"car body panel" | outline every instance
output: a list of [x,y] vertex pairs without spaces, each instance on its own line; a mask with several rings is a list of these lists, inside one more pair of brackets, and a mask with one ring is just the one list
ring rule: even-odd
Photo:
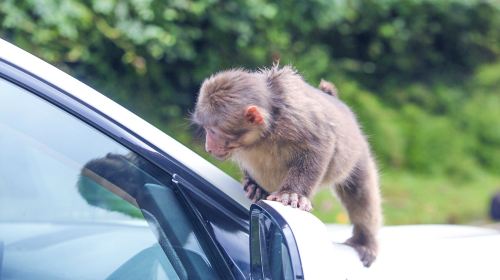
[[[400,226],[385,226],[379,231],[380,249],[379,256],[370,269],[362,268],[351,273],[349,279],[500,279],[500,274],[498,267],[498,255],[500,251],[500,232],[496,229],[472,226],[452,225],[404,225]],[[351,236],[352,226],[346,225],[327,225],[327,230],[333,242],[342,242]]]
[[288,207],[276,202],[264,201],[278,212],[287,222],[296,240],[299,251],[305,279],[476,279],[499,279],[500,275],[498,268],[498,255],[500,251],[500,232],[496,229],[471,226],[447,225],[422,225],[388,226],[382,228],[379,233],[380,247],[380,253],[377,259],[370,268],[365,268],[361,263],[356,252],[350,247],[341,243],[352,235],[352,225],[326,225],[309,213]]
[[319,219],[307,212],[272,201],[262,201],[261,203],[265,203],[277,211],[287,223],[293,234],[299,253],[304,276],[304,279],[346,279],[351,275],[364,268],[361,263],[356,252],[350,247],[346,245],[332,242],[326,227]]

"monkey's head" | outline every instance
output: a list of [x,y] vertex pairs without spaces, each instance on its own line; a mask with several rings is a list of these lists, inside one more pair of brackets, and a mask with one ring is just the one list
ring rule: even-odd
[[218,159],[223,160],[228,158],[235,150],[250,147],[258,142],[270,125],[270,104],[269,91],[266,85],[265,77],[256,73],[252,73],[242,70],[228,70],[207,78],[202,84],[192,118],[193,122],[205,130],[205,150]]

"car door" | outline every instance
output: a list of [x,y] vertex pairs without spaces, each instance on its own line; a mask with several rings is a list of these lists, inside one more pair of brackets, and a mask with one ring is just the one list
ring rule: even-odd
[[148,146],[117,124],[49,84],[7,63],[0,60],[0,169],[0,279],[49,279],[53,278],[74,279],[229,279],[238,278],[238,271],[228,267],[229,258],[222,253],[188,196],[173,179],[174,174],[158,167],[136,151],[148,155]]

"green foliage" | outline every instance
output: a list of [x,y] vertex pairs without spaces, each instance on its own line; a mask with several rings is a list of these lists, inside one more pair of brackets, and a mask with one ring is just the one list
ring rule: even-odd
[[[194,103],[199,86],[205,77],[219,70],[231,67],[254,68],[268,66],[275,60],[293,64],[311,84],[317,84],[321,78],[333,81],[339,89],[341,98],[351,106],[357,114],[384,172],[411,172],[420,176],[442,176],[467,181],[476,180],[481,171],[496,172],[500,169],[500,40],[500,6],[497,1],[467,0],[432,1],[428,0],[352,0],[273,1],[269,0],[169,0],[2,0],[0,4],[0,36],[58,66],[129,108],[182,142],[203,154],[198,142],[194,140],[186,117]],[[236,167],[227,163],[217,164],[236,177],[240,175]]]
[[415,106],[406,106],[403,112],[406,120],[405,127],[405,138],[409,142],[405,152],[408,156],[408,168],[429,173],[440,173],[453,166],[456,161],[457,153],[462,159],[466,157],[463,151],[463,142],[460,141],[461,133],[451,124],[449,119],[442,117],[429,116]]
[[[106,0],[5,0],[0,3],[0,36],[52,62],[62,66],[116,99],[144,115],[164,121],[174,117],[181,117],[191,105],[199,84],[204,77],[223,68],[235,66],[260,67],[280,58],[285,63],[292,63],[310,79],[316,81],[321,77],[346,74],[383,96],[391,95],[391,101],[397,101],[396,91],[379,89],[400,87],[402,82],[461,77],[483,63],[497,58],[500,52],[500,9],[496,2],[459,0],[436,1],[424,0],[400,1],[395,0],[375,1],[366,0],[344,1],[311,0],[306,2],[255,0],[220,1],[214,0],[189,1],[133,0],[126,1]],[[152,110],[159,102],[165,107]]]
[[489,168],[493,171],[497,171],[500,170],[500,126],[499,115],[500,95],[477,95],[467,103],[464,109],[464,117],[463,121],[464,129],[475,136],[472,140],[475,142],[471,146],[471,152],[473,152],[482,166]]
[[[424,223],[430,224],[445,223],[457,224],[473,222],[477,224],[487,222],[488,205],[492,194],[498,190],[499,177],[490,174],[479,172],[474,180],[452,180],[447,176],[439,176],[417,175],[406,172],[382,172],[381,177],[384,200],[383,206],[384,218],[384,223],[388,225]],[[313,202],[315,208],[313,213],[325,222],[336,223],[348,223],[345,211],[337,200],[333,198],[331,192],[323,188],[316,196]]]

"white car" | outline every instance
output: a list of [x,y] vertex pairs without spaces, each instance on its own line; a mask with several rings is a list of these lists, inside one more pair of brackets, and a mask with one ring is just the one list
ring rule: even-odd
[[355,251],[341,243],[351,235],[349,226],[325,225],[311,214],[270,201],[261,201],[253,205],[245,196],[240,184],[193,152],[143,120],[94,90],[52,66],[5,41],[0,40],[0,279],[360,279],[499,279],[500,232],[492,229],[461,226],[433,225],[384,227],[380,233],[381,246],[379,257],[370,269],[363,267]]

